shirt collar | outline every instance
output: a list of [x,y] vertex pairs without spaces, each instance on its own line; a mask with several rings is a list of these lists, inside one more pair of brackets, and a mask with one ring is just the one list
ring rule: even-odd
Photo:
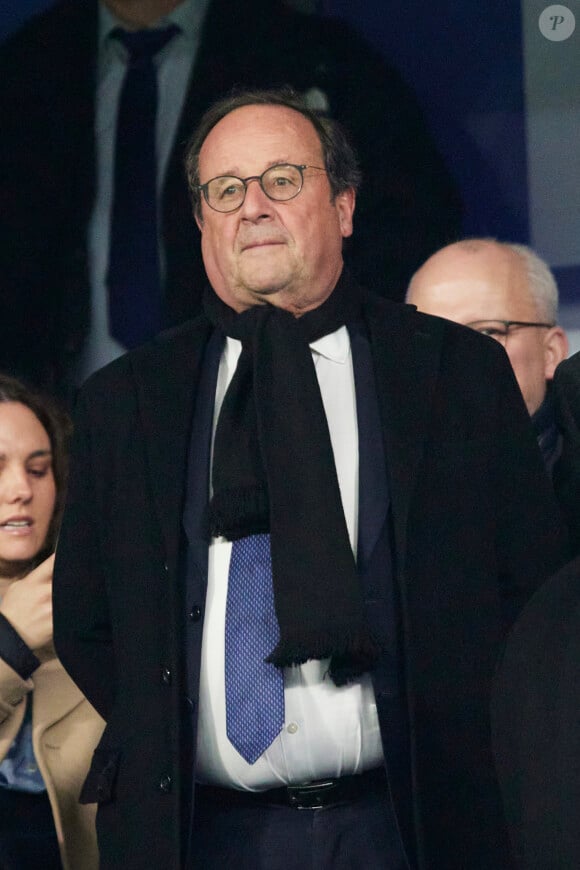
[[350,342],[347,327],[343,326],[334,332],[320,338],[310,344],[311,350],[331,361],[341,364],[345,364],[349,358],[350,350]]
[[[158,20],[152,27],[163,27],[169,24],[176,24],[180,29],[182,35],[192,42],[197,42],[209,0],[185,0],[167,15]],[[117,27],[125,27],[124,23],[114,15],[103,2],[99,2],[98,44],[101,52],[112,30]]]
[[[348,331],[345,325],[334,332],[324,336],[310,343],[310,347],[313,352],[333,362],[340,364],[345,364],[349,358],[350,350],[350,341]],[[226,343],[225,352],[229,367],[235,368],[241,351],[241,342],[235,338],[228,337]]]

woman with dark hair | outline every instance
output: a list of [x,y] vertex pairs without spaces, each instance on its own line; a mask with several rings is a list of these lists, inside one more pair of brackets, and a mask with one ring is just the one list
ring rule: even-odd
[[91,870],[98,867],[93,806],[81,806],[77,800],[104,723],[66,673],[52,646],[52,588],[53,552],[63,507],[67,473],[67,447],[71,423],[45,396],[32,392],[16,380],[0,374],[0,867],[4,870],[52,870]]

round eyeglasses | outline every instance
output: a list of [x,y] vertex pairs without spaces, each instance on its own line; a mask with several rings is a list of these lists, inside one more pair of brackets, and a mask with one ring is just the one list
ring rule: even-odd
[[556,325],[553,323],[504,320],[478,320],[464,324],[482,334],[489,336],[505,346],[509,336],[513,331],[525,328],[551,328]]
[[278,164],[267,169],[259,176],[250,176],[244,179],[234,176],[218,176],[196,187],[202,192],[206,202],[213,210],[224,213],[232,212],[239,208],[244,202],[248,185],[252,181],[257,181],[265,195],[273,201],[287,201],[296,197],[301,191],[303,186],[305,169],[313,169],[325,172],[325,168],[311,165]]

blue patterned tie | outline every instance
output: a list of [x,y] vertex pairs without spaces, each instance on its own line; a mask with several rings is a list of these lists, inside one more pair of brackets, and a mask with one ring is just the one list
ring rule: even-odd
[[128,66],[120,95],[117,119],[114,166],[114,196],[111,220],[109,265],[107,279],[109,294],[109,322],[111,335],[128,349],[154,336],[162,327],[162,294],[160,268],[157,211],[157,170],[156,149],[157,75],[153,58],[180,29],[173,25],[166,28],[131,32],[116,27],[111,36],[122,42],[128,53]]
[[249,536],[233,542],[229,570],[225,636],[225,678],[227,735],[231,743],[247,762],[252,764],[259,758],[281,731],[284,721],[284,688],[282,671],[264,661],[277,644],[280,635],[274,607],[270,545],[268,533]]

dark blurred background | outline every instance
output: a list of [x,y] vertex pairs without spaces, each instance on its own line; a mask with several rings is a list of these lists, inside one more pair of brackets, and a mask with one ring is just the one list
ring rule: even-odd
[[[567,0],[566,4],[576,17],[577,27],[570,37],[561,41],[548,40],[540,31],[539,16],[550,5],[542,0],[524,0],[520,3],[490,0],[483,4],[461,0],[440,0],[432,5],[420,0],[323,0],[295,0],[290,5],[347,20],[370,40],[415,90],[427,118],[432,133],[460,189],[464,206],[463,230],[465,235],[484,235],[530,244],[552,265],[560,287],[563,324],[571,331],[572,349],[580,349],[580,93],[580,0]],[[0,12],[0,39],[4,39],[31,15],[51,5],[51,0],[6,0]],[[369,130],[381,120],[369,118]]]

